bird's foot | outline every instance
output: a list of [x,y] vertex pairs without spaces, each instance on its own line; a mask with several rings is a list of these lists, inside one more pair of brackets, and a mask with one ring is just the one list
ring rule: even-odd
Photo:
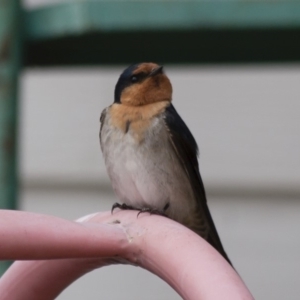
[[112,214],[114,210],[114,209],[118,208],[122,210],[137,210],[139,211],[137,217],[142,213],[147,213],[147,211],[151,215],[153,214],[162,216],[167,217],[166,211],[169,207],[169,205],[171,204],[167,203],[162,210],[157,209],[148,207],[136,208],[132,206],[128,205],[124,203],[120,204],[116,202],[116,203],[113,204],[111,211]]
[[164,206],[163,210],[156,209],[154,208],[144,207],[140,209],[139,208],[139,212],[137,216],[138,216],[142,213],[148,212],[151,216],[153,214],[162,216],[167,217],[166,211],[169,207],[169,203],[168,203]]
[[131,206],[124,203],[120,204],[116,202],[117,203],[114,203],[112,207],[111,212],[113,214],[114,209],[118,208],[122,210],[136,210],[135,208]]

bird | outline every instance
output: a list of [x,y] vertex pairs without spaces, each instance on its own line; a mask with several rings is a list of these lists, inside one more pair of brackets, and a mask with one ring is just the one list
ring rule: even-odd
[[184,225],[202,237],[209,243],[231,264],[221,242],[209,210],[205,191],[198,164],[198,146],[191,132],[176,110],[172,103],[172,85],[162,66],[151,62],[144,62],[131,65],[122,72],[115,87],[113,104],[104,109],[100,118],[100,143],[107,171],[115,194],[122,203],[115,203],[112,207],[112,213],[115,208],[137,210],[141,213],[146,212],[163,215]]

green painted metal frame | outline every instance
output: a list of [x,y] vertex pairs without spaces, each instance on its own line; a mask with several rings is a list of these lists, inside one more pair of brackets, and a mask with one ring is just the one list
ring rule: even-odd
[[241,29],[270,28],[274,27],[289,28],[300,26],[300,1],[245,1],[241,0],[217,1],[201,1],[103,1],[71,2],[42,8],[31,11],[26,14],[26,32],[27,38],[32,40],[37,39],[56,38],[61,36],[82,34],[97,31],[102,32],[125,31],[170,30],[191,30],[208,28],[213,29]]
[[239,0],[213,1],[185,1],[99,1],[71,2],[39,8],[25,13],[26,51],[24,55],[24,62],[26,66],[60,66],[131,63],[142,60],[153,60],[164,63],[214,63],[294,61],[300,61],[300,1],[271,0],[251,1]]
[[[0,1],[0,209],[16,209],[18,187],[17,178],[17,103],[18,79],[18,73],[20,65],[20,40],[21,42],[20,27],[21,13],[19,0],[12,0],[8,1]],[[0,274],[7,268],[8,263],[3,261],[0,265]]]

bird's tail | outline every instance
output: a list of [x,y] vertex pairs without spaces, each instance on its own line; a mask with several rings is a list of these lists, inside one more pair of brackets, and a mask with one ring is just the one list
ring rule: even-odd
[[186,224],[187,226],[188,227],[203,238],[212,246],[227,260],[230,265],[232,265],[232,264],[225,251],[222,244],[213,221],[206,202],[202,203],[200,202],[201,204],[201,208],[198,208],[192,218],[189,219],[190,222]]
[[207,240],[222,256],[223,256],[232,267],[232,264],[225,251],[222,244],[220,239],[214,226],[213,230],[211,227]]

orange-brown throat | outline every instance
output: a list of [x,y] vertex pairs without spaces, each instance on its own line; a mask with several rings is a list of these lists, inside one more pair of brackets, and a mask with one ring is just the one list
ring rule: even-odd
[[[168,78],[165,74],[161,73],[153,76],[150,76],[141,82],[127,87],[123,90],[120,98],[120,102],[125,105],[132,106],[138,106],[145,105],[162,101],[167,101],[171,102],[172,98],[172,86]],[[151,71],[159,66],[153,63],[141,63],[133,73],[133,75],[143,72],[149,75]]]
[[138,142],[143,141],[144,133],[147,129],[150,123],[155,117],[162,113],[169,104],[169,101],[162,101],[142,106],[131,106],[120,104],[113,104],[110,109],[111,120],[111,124],[121,130],[126,134],[130,129],[133,134],[135,138]]

